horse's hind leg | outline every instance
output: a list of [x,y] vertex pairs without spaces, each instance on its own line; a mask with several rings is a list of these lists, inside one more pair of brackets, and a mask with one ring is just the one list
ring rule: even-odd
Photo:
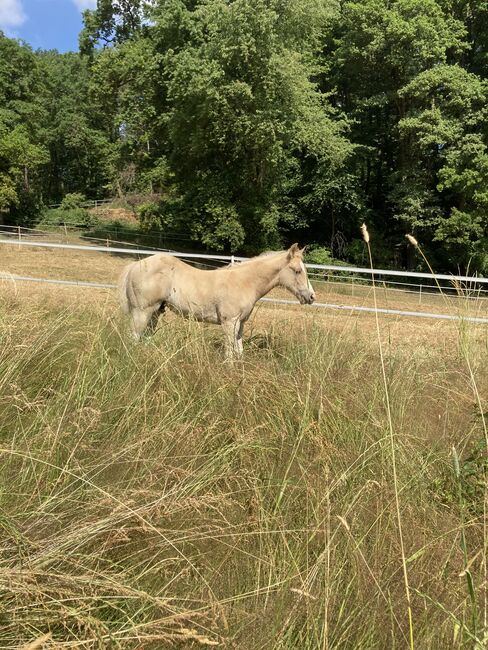
[[152,334],[156,327],[159,315],[159,306],[153,306],[144,309],[134,308],[131,312],[132,333],[135,339],[138,341],[148,328]]
[[148,325],[146,329],[147,333],[151,335],[155,333],[157,328],[158,323],[160,314],[161,312],[157,309],[150,317]]
[[166,303],[162,302],[159,306],[158,305],[150,318],[147,328],[148,331],[151,335],[155,333],[158,325],[159,317],[165,313],[166,307]]

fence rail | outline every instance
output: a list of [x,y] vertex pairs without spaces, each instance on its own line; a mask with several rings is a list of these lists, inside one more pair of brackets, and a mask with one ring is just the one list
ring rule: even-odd
[[[451,294],[458,291],[459,286],[451,282],[447,284],[445,280],[440,280],[443,284],[438,287],[431,274],[426,274],[431,283],[419,281],[423,278],[416,278],[418,282],[408,282],[391,279],[391,275],[386,281],[376,278],[376,282],[382,284],[384,289],[410,294],[418,295],[421,302],[422,294],[428,295],[440,289]],[[310,271],[309,275],[314,282],[326,282],[330,284],[345,285],[351,287],[354,291],[354,283],[361,285],[372,284],[371,272],[368,268],[368,277],[363,277],[359,280],[354,274],[349,275],[333,273],[338,267],[334,267],[334,270],[324,273],[323,269],[309,268],[313,265],[307,265]],[[0,225],[0,234],[22,240],[22,237],[52,236],[57,231],[34,228]],[[138,245],[131,242],[107,238],[81,235],[82,240],[104,246],[104,253],[107,246],[115,244],[120,246],[133,248]],[[470,300],[486,300],[485,294],[488,294],[488,287],[484,288],[479,287],[472,291],[473,295],[467,295],[465,291],[463,297]],[[153,252],[166,252],[174,255],[174,250],[169,248],[154,247],[147,249]],[[213,264],[203,264],[200,260],[200,265],[211,268]],[[481,278],[476,277],[475,281],[483,283]],[[415,273],[402,272],[411,277]],[[66,231],[60,231],[59,235],[66,235]],[[377,270],[378,275],[386,271]],[[342,265],[339,269],[345,269]],[[68,226],[68,231],[72,226]],[[449,280],[453,277],[449,275]]]
[[[334,272],[360,274],[389,277],[411,277],[429,280],[445,280],[456,283],[488,284],[488,278],[477,276],[470,276],[447,274],[435,274],[385,269],[374,269],[358,267],[306,263],[307,269],[315,269]],[[160,252],[156,249],[130,249],[108,246],[86,246],[74,244],[63,244],[57,243],[19,240],[14,245],[19,246],[42,247],[99,252],[148,256]],[[172,250],[169,254],[180,258],[200,260],[215,260],[231,263],[245,261],[250,258],[240,256],[196,253],[182,253]],[[12,245],[12,240],[0,239],[0,244]]]
[[[163,241],[170,240],[180,242],[192,242],[193,240],[185,233],[173,232],[149,231],[141,232],[134,229],[118,224],[113,226],[113,223],[101,221],[96,224],[74,224],[70,223],[44,224],[44,229],[0,224],[0,234],[6,236],[11,236],[20,239],[30,236],[34,237],[47,235],[62,236],[66,237],[68,233],[72,233],[76,234],[80,231],[89,230],[101,233],[114,234],[130,237],[138,240]],[[84,240],[100,239],[104,241],[108,240],[115,243],[121,243],[132,246],[138,245],[126,240],[118,242],[110,237],[95,238],[88,235],[80,234],[80,238]]]
[[[355,305],[342,305],[330,303],[321,303],[317,302],[307,306],[306,308],[339,310],[348,312],[379,313],[387,315],[392,315],[419,318],[460,322],[467,322],[479,324],[488,324],[488,318],[474,317],[469,316],[423,312],[367,307]],[[32,282],[58,285],[75,286],[85,288],[110,289],[114,289],[117,285],[111,284],[41,278],[0,273],[0,280],[4,280],[12,282]],[[271,298],[261,298],[260,302],[282,305],[293,306],[297,306],[297,302],[291,300]]]
[[[422,288],[436,291],[436,286],[430,284],[433,280],[445,282],[447,279],[451,284],[440,289],[457,290],[460,282],[476,288],[471,290],[474,296],[465,291],[462,297],[477,301],[487,290],[488,278],[469,276],[412,272],[332,265],[306,264],[312,280],[327,281],[332,284],[343,284],[352,281],[351,286],[353,291],[355,282],[369,291],[374,278],[378,286],[391,289],[386,283],[420,288],[419,292],[406,289],[393,289],[407,293],[418,293],[421,305]],[[355,305],[347,305],[328,303],[314,303],[312,308],[339,310],[353,312],[379,313],[416,318],[427,318],[448,321],[464,321],[488,325],[488,318],[397,309],[377,308]],[[4,239],[0,238],[0,244],[18,247],[24,246],[29,247],[74,250],[89,252],[111,253],[119,255],[136,255],[140,257],[148,256],[161,251],[156,249],[114,247],[107,245],[85,245],[49,242]],[[113,289],[115,285],[83,281],[40,278],[4,273],[0,273],[0,280],[19,282],[31,282],[102,289]],[[224,263],[239,263],[250,258],[228,255],[196,253],[183,253],[175,251],[165,251],[176,257],[194,261],[203,266],[215,268]],[[295,305],[292,300],[265,298],[262,301],[276,304]],[[405,277],[415,278],[418,282],[408,282],[402,281]],[[398,281],[391,280],[396,276],[400,277]],[[352,274],[347,277],[344,273]],[[419,283],[424,279],[424,284]],[[486,299],[482,298],[484,304]]]
[[[110,199],[96,199],[83,201],[79,206],[86,208],[95,208],[101,205],[112,204],[117,200],[112,198]],[[59,208],[63,203],[55,203],[53,204],[48,204],[47,207],[52,209]]]

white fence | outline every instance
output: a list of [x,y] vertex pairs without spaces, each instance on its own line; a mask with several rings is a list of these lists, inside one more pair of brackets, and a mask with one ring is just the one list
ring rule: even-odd
[[[348,273],[365,277],[361,281],[370,281],[373,275],[378,283],[380,278],[402,277],[420,279],[427,283],[443,281],[447,281],[451,283],[450,289],[456,290],[460,287],[476,287],[488,285],[488,278],[473,276],[435,274],[355,267],[314,264],[306,264],[307,269],[313,274],[319,272],[325,276],[331,273]],[[314,303],[312,307],[317,308],[341,310],[352,312],[376,312],[393,315],[454,321],[463,321],[488,324],[488,318],[426,312],[366,307],[355,305],[342,305],[330,303]],[[15,242],[8,239],[0,239],[0,245],[11,245],[41,248],[62,249],[90,252],[99,252],[126,255],[148,256],[160,251],[153,249],[134,249],[109,246],[88,246],[47,242],[19,240]],[[80,281],[70,281],[22,276],[2,273],[0,279],[15,282],[35,282],[97,288],[113,288],[115,285]],[[175,251],[167,251],[176,257],[196,261],[200,264],[207,262],[213,262],[207,266],[216,266],[214,262],[223,263],[237,263],[249,258],[228,255],[193,253],[183,253]],[[262,301],[278,304],[295,305],[295,301],[266,298]],[[427,287],[418,283],[394,282],[388,278],[388,283],[408,286]],[[479,293],[485,290],[477,289],[475,299],[479,301]],[[429,284],[429,288],[436,289]]]
[[[66,223],[46,224],[42,228],[36,227],[16,226],[0,224],[0,235],[11,237],[21,240],[29,237],[33,238],[49,236],[59,238],[66,242],[71,233],[77,235],[83,240],[97,242],[108,242],[122,244],[127,247],[135,245],[122,237],[134,238],[138,240],[149,240],[153,245],[155,241],[161,242],[165,241],[180,242],[192,242],[191,238],[187,234],[179,232],[139,232],[134,229],[119,223],[107,222],[101,221],[96,226],[67,224]],[[85,229],[89,230],[93,228],[101,232],[106,232],[109,237],[94,237],[83,233]],[[114,239],[113,235],[121,237],[120,241]]]
[[[79,206],[86,208],[96,208],[102,205],[108,205],[114,203],[116,200],[112,198],[108,199],[91,199],[83,201]],[[63,204],[59,203],[50,204],[46,207],[51,208],[58,208]]]
[[[307,269],[318,269],[318,270],[380,276],[393,276],[422,278],[432,280],[447,280],[451,282],[488,284],[488,278],[477,276],[470,276],[447,274],[435,274],[385,269],[375,269],[356,267],[307,263]],[[158,249],[132,249],[108,246],[87,246],[75,244],[65,244],[46,242],[20,240],[14,245],[36,247],[57,248],[109,253],[130,254],[142,256],[149,256],[161,251]],[[239,256],[214,254],[190,253],[165,250],[176,257],[199,260],[199,259],[223,261],[229,263],[245,261],[250,258]],[[12,245],[12,240],[0,240],[0,244]]]

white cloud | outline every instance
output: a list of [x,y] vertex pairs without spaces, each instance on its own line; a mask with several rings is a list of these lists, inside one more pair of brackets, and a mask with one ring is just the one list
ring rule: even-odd
[[19,27],[26,21],[27,17],[24,12],[21,0],[0,0],[0,28],[5,29]]
[[[97,0],[73,0],[74,4],[81,10],[90,9],[95,9],[97,5]],[[1,3],[4,0],[0,0]]]

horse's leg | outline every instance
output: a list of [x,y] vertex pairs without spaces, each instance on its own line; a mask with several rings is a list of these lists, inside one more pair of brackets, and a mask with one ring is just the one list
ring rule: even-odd
[[165,314],[166,304],[167,303],[163,302],[157,307],[156,307],[149,320],[147,327],[147,331],[151,336],[156,332],[159,319],[160,315]]
[[240,345],[237,339],[240,328],[240,321],[237,319],[223,321],[222,326],[224,332],[225,342],[225,357],[226,361],[232,361],[240,356],[241,352]]
[[154,331],[157,321],[159,315],[158,310],[158,306],[153,306],[143,309],[136,308],[131,311],[132,333],[135,339],[139,340],[146,330],[150,325],[151,333]]
[[158,323],[160,314],[160,310],[155,310],[157,311],[154,311],[149,320],[148,326],[147,326],[146,330],[148,334],[153,335],[155,332],[157,328]]
[[243,340],[244,321],[239,322],[239,326],[236,339],[238,348],[238,356],[242,358],[243,352]]

